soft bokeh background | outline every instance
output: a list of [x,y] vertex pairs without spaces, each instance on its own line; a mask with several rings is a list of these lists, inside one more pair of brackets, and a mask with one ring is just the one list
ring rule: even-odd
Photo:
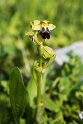
[[[42,20],[44,19],[49,20],[54,24],[56,25],[56,29],[52,31],[52,36],[48,44],[49,45],[54,49],[59,48],[70,45],[72,43],[76,41],[83,40],[83,0],[0,0],[0,124],[14,124],[14,121],[12,116],[11,111],[9,100],[8,85],[9,76],[11,71],[14,66],[18,66],[20,69],[23,75],[26,84],[31,78],[31,67],[33,63],[36,53],[36,47],[25,34],[27,32],[31,30],[30,27],[30,22],[34,20],[35,19]],[[49,97],[53,100],[56,106],[55,111],[56,109],[56,113],[51,111],[46,109],[47,117],[47,123],[50,124],[82,124],[82,120],[79,118],[79,114],[83,109],[83,84],[82,86],[83,78],[83,72],[82,74],[83,68],[83,64],[82,64],[79,56],[73,57],[73,53],[69,53],[70,61],[58,68],[57,69],[55,63],[48,69],[47,70],[47,80],[45,80],[46,87],[46,91],[45,91]]]

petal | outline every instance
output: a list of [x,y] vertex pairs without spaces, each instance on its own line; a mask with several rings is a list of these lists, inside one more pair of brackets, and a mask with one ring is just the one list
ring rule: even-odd
[[40,24],[40,21],[39,20],[35,20],[31,22],[31,25],[36,25]]
[[33,20],[35,21],[31,22],[32,29],[35,30],[40,30],[41,29],[41,25],[39,20]]
[[48,27],[49,30],[54,30],[52,29],[56,28],[56,26],[52,24],[49,24]]
[[41,26],[39,25],[32,25],[32,29],[35,30],[41,30]]

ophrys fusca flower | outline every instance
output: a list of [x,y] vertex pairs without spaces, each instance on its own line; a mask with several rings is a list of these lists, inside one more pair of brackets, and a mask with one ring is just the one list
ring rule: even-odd
[[45,38],[49,39],[50,37],[50,31],[54,29],[56,26],[54,25],[49,21],[45,20],[41,21],[37,20],[35,20],[31,22],[31,26],[33,30],[39,31],[39,33],[43,39],[47,39]]
[[55,58],[56,55],[54,54],[52,48],[49,47],[45,45],[45,39],[50,39],[51,30],[52,30],[57,26],[53,25],[50,21],[45,20],[41,21],[37,20],[35,20],[30,23],[31,25],[32,30],[34,31],[30,32],[29,32],[25,35],[28,35],[30,39],[36,43],[37,47],[37,49],[38,53],[37,58],[34,63],[34,67],[36,71],[40,72],[44,69],[50,65],[48,64],[51,64]]

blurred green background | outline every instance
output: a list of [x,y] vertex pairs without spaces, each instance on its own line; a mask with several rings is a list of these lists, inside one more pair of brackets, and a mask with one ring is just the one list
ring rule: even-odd
[[[50,40],[49,40],[47,44],[51,46],[54,49],[59,48],[70,45],[72,43],[76,41],[83,40],[83,0],[0,0],[0,124],[14,124],[14,122],[10,106],[9,97],[8,84],[9,76],[11,71],[14,66],[18,66],[20,69],[22,73],[25,82],[25,86],[27,83],[31,78],[31,68],[37,52],[36,47],[25,34],[27,32],[31,30],[30,26],[30,22],[37,19],[38,20],[45,20],[43,19],[49,20],[54,24],[56,25],[56,29],[52,31],[52,36]],[[83,122],[79,117],[79,112],[83,110],[83,80],[81,80],[81,77],[83,77],[83,64],[82,64],[79,56],[73,57],[73,53],[69,53],[69,55],[70,59],[68,63],[63,63],[65,64],[58,68],[57,69],[55,63],[47,69],[46,74],[44,77],[47,76],[47,80],[44,80],[46,88],[45,89],[46,94],[53,100],[56,107],[54,109],[57,111],[53,111],[46,109],[46,115],[47,123],[45,124],[82,124]],[[22,124],[25,122],[21,122]]]

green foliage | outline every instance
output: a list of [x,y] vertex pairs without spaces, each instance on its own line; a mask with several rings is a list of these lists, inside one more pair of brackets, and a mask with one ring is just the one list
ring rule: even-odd
[[[55,121],[58,121],[60,124],[60,120],[64,122],[64,124],[66,120],[66,124],[68,121],[68,124],[73,123],[82,124],[82,122],[79,118],[79,115],[80,111],[82,108],[83,91],[82,86],[83,88],[83,79],[81,79],[81,78],[83,74],[83,70],[82,72],[83,67],[83,63],[81,62],[79,57],[77,56],[73,56],[73,54],[69,54],[70,58],[69,62],[64,64],[61,68],[57,68],[58,67],[54,65],[50,68],[50,72],[52,71],[53,72],[49,74],[48,73],[48,77],[47,79],[49,80],[46,80],[47,84],[46,86],[47,86],[46,92],[48,93],[50,97],[54,102],[56,106],[55,111],[56,109],[55,116],[54,115],[53,120],[55,117]],[[56,71],[54,70],[56,69]],[[53,70],[55,71],[53,71],[51,70]],[[48,115],[48,112],[47,113]]]

